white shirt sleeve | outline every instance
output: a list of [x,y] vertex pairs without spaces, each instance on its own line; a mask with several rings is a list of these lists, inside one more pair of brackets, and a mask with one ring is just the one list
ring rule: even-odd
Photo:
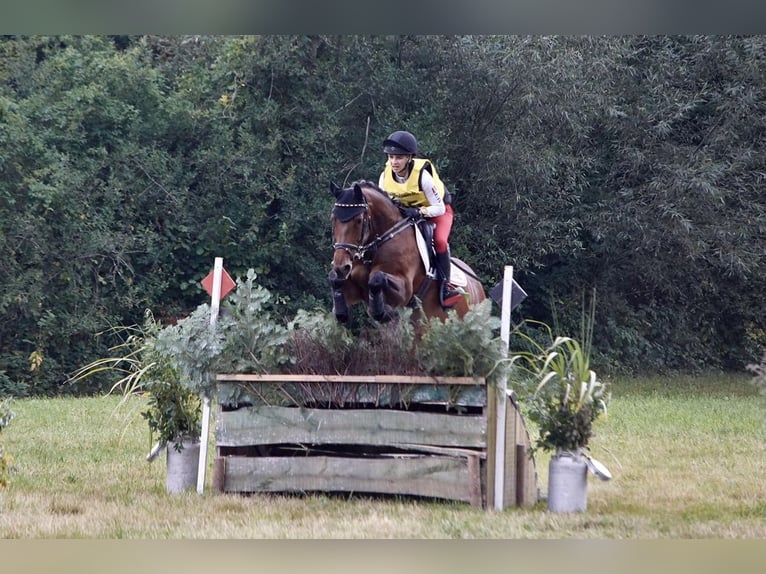
[[445,205],[441,197],[439,196],[437,188],[431,175],[427,170],[423,169],[421,173],[421,187],[429,204],[430,205],[421,209],[425,217],[437,217],[445,213]]

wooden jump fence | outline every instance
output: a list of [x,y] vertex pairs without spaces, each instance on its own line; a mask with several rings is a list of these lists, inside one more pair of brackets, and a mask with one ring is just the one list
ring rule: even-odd
[[[537,473],[534,460],[530,455],[530,439],[513,394],[501,402],[493,399],[498,390],[479,378],[412,376],[359,376],[218,374],[217,385],[219,411],[216,417],[213,487],[217,492],[348,492],[411,495],[461,501],[484,508],[501,508],[532,505],[538,501]],[[504,465],[502,484],[497,484],[497,465]],[[498,420],[502,421],[502,439],[498,450]],[[505,416],[498,418],[497,404],[505,405]]]

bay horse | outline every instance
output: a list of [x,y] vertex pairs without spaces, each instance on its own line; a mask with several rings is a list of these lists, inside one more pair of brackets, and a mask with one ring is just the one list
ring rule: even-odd
[[384,323],[398,316],[397,308],[408,306],[413,308],[413,319],[417,320],[422,312],[426,318],[438,317],[443,321],[453,309],[460,318],[475,304],[485,300],[486,296],[483,286],[469,266],[457,258],[452,258],[453,277],[457,266],[466,294],[449,309],[442,308],[439,297],[440,285],[432,270],[426,268],[418,247],[414,221],[403,217],[397,203],[374,182],[358,181],[343,189],[331,182],[330,189],[336,200],[332,212],[333,247],[334,251],[329,279],[333,294],[333,312],[340,323],[348,323],[350,319],[349,306],[362,302],[366,305],[368,315],[378,322]]

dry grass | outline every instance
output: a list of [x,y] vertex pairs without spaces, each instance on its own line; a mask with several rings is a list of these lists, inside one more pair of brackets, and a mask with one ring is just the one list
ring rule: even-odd
[[[634,538],[644,539],[713,538],[766,539],[766,458],[764,454],[764,410],[746,376],[616,381],[608,420],[598,425],[592,454],[608,465],[615,478],[607,483],[590,477],[587,513],[567,515],[547,513],[542,502],[532,509],[483,512],[464,504],[411,498],[325,495],[217,495],[208,488],[201,497],[194,492],[173,495],[165,494],[165,471],[162,459],[148,465],[143,459],[150,446],[145,424],[139,417],[127,423],[111,414],[117,398],[41,399],[20,400],[13,403],[17,416],[3,434],[4,445],[16,458],[18,469],[7,489],[0,491],[0,538],[219,539],[264,538],[274,539],[447,538],[534,538]],[[538,456],[539,486],[545,491],[547,458]]]

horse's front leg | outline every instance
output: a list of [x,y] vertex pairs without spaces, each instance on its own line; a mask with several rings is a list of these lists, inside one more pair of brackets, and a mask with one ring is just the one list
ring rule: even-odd
[[[404,283],[402,279],[394,275],[388,274],[381,271],[375,271],[370,276],[368,286],[369,290],[368,301],[368,311],[370,316],[374,319],[380,322],[387,322],[398,316],[395,307],[403,305],[407,301],[404,301]],[[389,303],[385,302],[388,298]]]
[[340,279],[335,270],[329,272],[328,280],[330,284],[333,303],[333,307],[332,311],[338,322],[344,324],[348,324],[350,317],[349,309],[343,289],[346,279]]
[[333,304],[333,313],[337,320],[341,323],[349,327],[351,320],[351,314],[350,309],[354,305],[367,299],[367,293],[366,289],[367,285],[368,275],[366,268],[362,265],[354,265],[350,274],[342,276],[334,269],[329,272],[328,281],[330,285]]

